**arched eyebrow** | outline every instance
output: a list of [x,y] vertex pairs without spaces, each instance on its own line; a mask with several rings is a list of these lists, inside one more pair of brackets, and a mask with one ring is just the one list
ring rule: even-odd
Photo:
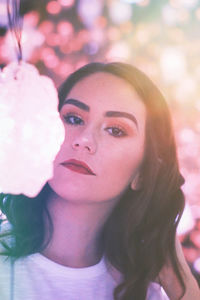
[[90,110],[89,106],[82,102],[78,100],[70,98],[71,99],[65,99],[65,100],[63,104],[63,105],[67,104],[71,104],[76,106],[83,110],[87,111],[88,113]]
[[[118,117],[127,118],[134,122],[134,123],[138,129],[138,123],[134,115],[126,112],[114,111],[108,111],[103,115],[106,117]],[[81,101],[80,101],[76,99],[70,98],[71,99],[66,99],[63,104],[63,105],[67,104],[71,104],[83,110],[88,112],[90,111],[90,107],[86,104]]]
[[137,128],[138,128],[138,123],[134,115],[126,112],[114,111],[107,111],[105,114],[106,117],[118,117],[127,118],[134,122]]

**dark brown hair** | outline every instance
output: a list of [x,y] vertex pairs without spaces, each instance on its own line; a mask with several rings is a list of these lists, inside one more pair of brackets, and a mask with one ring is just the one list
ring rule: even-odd
[[[69,76],[59,89],[59,111],[66,97],[75,84],[86,77],[98,72],[106,72],[122,78],[132,86],[146,106],[147,114],[145,144],[145,156],[140,172],[140,190],[133,191],[129,187],[118,203],[104,226],[102,241],[105,255],[111,264],[122,273],[124,279],[116,288],[114,292],[115,299],[130,300],[134,299],[145,300],[150,282],[154,281],[167,260],[170,260],[184,293],[185,288],[175,250],[175,241],[176,229],[184,207],[184,197],[180,187],[184,181],[180,173],[177,158],[175,141],[168,107],[164,98],[158,89],[146,75],[135,67],[124,63],[118,62],[114,63],[91,63],[81,68]],[[44,215],[48,216],[49,223],[53,231],[52,222],[46,207],[44,197],[48,198],[48,183],[39,195],[33,199],[23,196],[1,195],[0,207],[6,215],[13,227],[12,235],[16,238],[16,245],[6,252],[8,256],[12,254],[16,257],[24,256],[38,251],[45,247]]]

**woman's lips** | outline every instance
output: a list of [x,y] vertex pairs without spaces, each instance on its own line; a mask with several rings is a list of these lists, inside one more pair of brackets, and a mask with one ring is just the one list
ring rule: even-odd
[[75,172],[87,175],[96,175],[89,167],[87,164],[81,161],[75,160],[76,159],[72,159],[65,161],[60,164],[67,168]]

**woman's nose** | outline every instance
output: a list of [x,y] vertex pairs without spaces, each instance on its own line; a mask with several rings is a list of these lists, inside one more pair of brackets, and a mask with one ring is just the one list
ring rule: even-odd
[[78,135],[72,142],[72,148],[77,151],[87,151],[88,153],[93,154],[96,152],[97,148],[97,144],[93,135],[92,134],[85,131],[86,132],[82,132],[82,134]]

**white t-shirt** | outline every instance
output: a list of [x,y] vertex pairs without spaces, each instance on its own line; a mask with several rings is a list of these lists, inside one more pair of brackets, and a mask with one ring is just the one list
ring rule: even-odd
[[[3,300],[79,300],[113,300],[113,291],[117,283],[108,271],[104,257],[98,264],[84,268],[72,268],[60,265],[50,260],[38,253],[19,259],[14,263],[14,284],[13,299],[11,296],[11,285],[12,281],[11,274],[11,264],[9,260],[5,261],[5,257],[0,257],[0,299]],[[158,284],[152,283],[149,288],[147,300],[162,300],[167,299]]]
[[[95,265],[84,268],[71,268],[56,263],[39,253],[36,253],[17,260],[12,267],[10,259],[6,260],[5,256],[0,256],[0,300],[113,300],[113,289],[118,285],[116,278],[106,262],[104,257]],[[164,294],[162,290],[158,284],[153,283],[149,285],[147,300],[164,300],[168,299]]]

